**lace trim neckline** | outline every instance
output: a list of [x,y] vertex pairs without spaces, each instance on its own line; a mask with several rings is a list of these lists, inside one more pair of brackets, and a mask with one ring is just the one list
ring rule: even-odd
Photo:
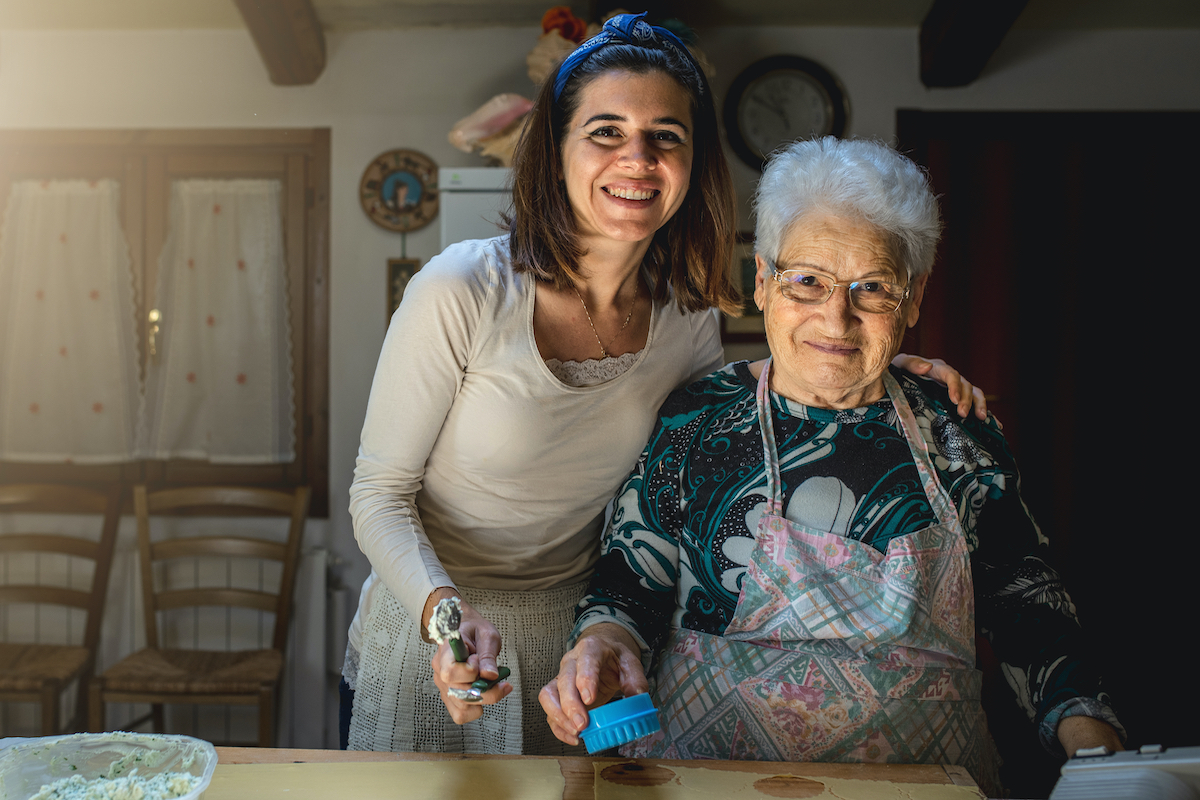
[[592,386],[611,381],[628,371],[639,360],[642,350],[617,356],[600,359],[588,359],[581,362],[568,360],[564,362],[557,359],[547,359],[545,363],[554,376],[563,383],[576,388]]

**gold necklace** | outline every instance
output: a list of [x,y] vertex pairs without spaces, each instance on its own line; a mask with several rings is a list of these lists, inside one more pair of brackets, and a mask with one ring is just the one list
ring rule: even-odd
[[[610,358],[609,354],[601,339],[588,310],[586,303],[578,291],[574,284],[572,287],[580,301],[584,309],[589,325],[592,329],[600,349],[603,358]],[[618,333],[613,336],[609,343],[610,347],[613,344],[630,322],[635,307],[638,294],[638,287],[635,283],[635,291],[633,300],[628,314]]]

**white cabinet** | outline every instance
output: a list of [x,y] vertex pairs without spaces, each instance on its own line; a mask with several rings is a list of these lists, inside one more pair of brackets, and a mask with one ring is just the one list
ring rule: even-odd
[[501,213],[511,211],[511,191],[508,184],[511,172],[508,168],[494,167],[446,168],[439,168],[441,245],[442,249],[453,243],[470,239],[490,238],[503,232],[499,226]]

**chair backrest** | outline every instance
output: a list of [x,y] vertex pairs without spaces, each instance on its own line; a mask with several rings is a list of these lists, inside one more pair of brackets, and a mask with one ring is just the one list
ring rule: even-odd
[[[134,486],[134,503],[137,520],[147,646],[160,647],[157,612],[200,606],[217,606],[245,608],[274,613],[273,649],[285,649],[297,565],[310,499],[309,487],[300,487],[291,492],[249,487],[204,486],[150,491],[143,485]],[[154,565],[168,560],[208,558],[212,557],[256,559],[279,562],[282,567],[278,593],[231,587],[155,588]],[[262,515],[289,517],[287,537],[283,543],[240,535],[211,535],[178,537],[151,541],[150,523],[151,517],[208,517],[208,524],[221,527],[220,518]]]
[[0,587],[0,602],[46,604],[82,609],[88,614],[82,643],[94,653],[98,644],[120,513],[120,487],[115,485],[104,491],[68,485],[27,483],[23,484],[0,484],[0,513],[73,514],[95,514],[103,516],[99,541],[59,533],[37,532],[14,532],[0,535],[0,554],[33,553],[56,554],[88,559],[94,562],[90,591],[38,584],[7,584]]

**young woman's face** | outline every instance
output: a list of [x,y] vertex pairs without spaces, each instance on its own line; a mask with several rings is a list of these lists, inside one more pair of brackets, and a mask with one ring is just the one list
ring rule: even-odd
[[578,232],[582,237],[631,242],[647,240],[677,212],[687,194],[693,155],[693,123],[688,92],[670,76],[659,71],[642,74],[614,70],[598,76],[580,90],[577,110],[569,122],[562,143],[563,173]]

